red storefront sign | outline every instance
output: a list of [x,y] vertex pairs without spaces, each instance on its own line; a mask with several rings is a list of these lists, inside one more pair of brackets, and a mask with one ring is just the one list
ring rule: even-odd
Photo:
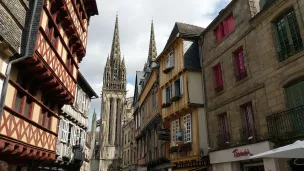
[[234,158],[236,158],[244,156],[250,156],[248,155],[252,156],[252,155],[249,151],[249,149],[246,149],[242,151],[238,149],[235,149],[235,151],[234,149],[232,153],[234,154]]

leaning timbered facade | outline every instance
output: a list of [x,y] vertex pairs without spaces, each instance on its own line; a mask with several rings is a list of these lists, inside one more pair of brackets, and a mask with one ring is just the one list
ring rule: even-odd
[[[39,22],[32,25],[28,23],[24,24],[31,26],[25,30],[25,40],[33,39],[26,45],[32,53],[22,52],[11,57],[7,61],[11,67],[10,73],[5,69],[9,75],[1,76],[9,80],[8,81],[6,92],[6,96],[2,97],[4,104],[0,125],[0,158],[5,161],[13,168],[20,168],[25,167],[35,170],[43,163],[47,163],[56,159],[56,143],[58,135],[58,126],[60,118],[61,109],[64,104],[73,104],[76,98],[76,88],[78,77],[78,65],[85,55],[86,51],[88,24],[91,16],[98,14],[97,8],[95,0],[88,0],[84,1],[78,0],[44,0],[31,0],[30,2],[26,1],[21,2],[22,6],[26,6],[29,11],[27,15],[31,15],[34,17],[27,17]],[[15,13],[22,12],[19,8],[8,3],[7,9],[12,9],[16,8]],[[37,31],[34,35],[31,29],[37,27]],[[13,63],[11,61],[18,59],[20,57],[20,61]],[[24,15],[16,14],[17,18]],[[20,41],[16,44],[25,44]],[[34,16],[36,13],[39,9],[38,15]],[[29,31],[31,34],[27,37]]]

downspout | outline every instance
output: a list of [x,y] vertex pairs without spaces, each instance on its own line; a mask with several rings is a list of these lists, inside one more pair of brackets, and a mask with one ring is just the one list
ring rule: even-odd
[[6,71],[4,81],[2,87],[0,103],[0,120],[1,120],[3,112],[4,105],[7,91],[8,83],[9,82],[12,65],[20,62],[27,58],[31,57],[33,57],[28,55],[29,52],[29,48],[30,40],[32,32],[34,19],[35,18],[34,16],[36,12],[36,8],[37,6],[38,0],[33,0],[33,11],[31,12],[29,30],[29,34],[26,39],[25,53],[24,56],[21,57],[17,59],[13,60],[9,62]]
[[[202,48],[204,41],[204,37],[202,34],[200,37],[199,49],[200,63],[202,71],[202,84],[204,93],[205,105],[206,119],[207,131],[208,145],[210,148],[210,142],[209,129],[208,118],[209,120],[208,115],[208,110],[207,112],[208,105],[207,92],[205,83],[206,83],[205,69],[203,65],[203,55]],[[208,153],[209,155],[209,152]]]

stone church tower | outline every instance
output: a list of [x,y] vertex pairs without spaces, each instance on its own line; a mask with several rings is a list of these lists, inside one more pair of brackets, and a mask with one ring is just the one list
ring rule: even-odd
[[110,56],[108,56],[105,68],[104,69],[103,81],[102,94],[102,112],[100,136],[102,136],[101,140],[100,153],[100,158],[99,171],[118,170],[121,164],[121,136],[122,129],[121,125],[122,121],[122,115],[124,112],[124,105],[126,97],[126,70],[124,58],[121,59],[120,44],[118,22],[118,16],[116,16],[116,20],[112,45]]

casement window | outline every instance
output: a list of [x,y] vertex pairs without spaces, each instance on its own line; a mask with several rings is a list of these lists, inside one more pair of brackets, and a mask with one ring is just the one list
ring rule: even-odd
[[66,58],[66,66],[69,72],[73,73],[73,66],[72,59],[71,58],[73,57],[69,56]]
[[243,122],[245,127],[252,128],[254,127],[254,118],[253,116],[252,105],[250,101],[249,103],[247,103],[241,106],[243,114]]
[[303,43],[297,19],[294,10],[291,10],[281,16],[280,17],[275,23],[276,32],[277,36],[278,48],[277,47],[278,51],[279,60],[280,62],[293,55],[303,50]]
[[188,114],[184,116],[184,142],[187,143],[192,141],[192,129],[191,114]]
[[69,124],[68,133],[68,138],[67,143],[69,147],[71,143],[72,145],[72,129],[73,125],[71,124]]
[[235,27],[234,23],[234,19],[233,15],[231,15],[228,17],[219,24],[215,30],[216,38],[216,42],[219,42],[225,37],[233,31]]
[[180,129],[179,119],[175,119],[177,120],[172,121],[172,141],[174,144],[174,146],[177,142],[178,141],[177,134]]
[[287,105],[288,109],[291,109],[302,106],[304,105],[304,81],[299,81],[301,82],[295,82],[287,87],[285,87],[285,92]]
[[156,106],[156,92],[152,92],[152,108],[154,109]]
[[[23,115],[28,118],[32,117],[31,116],[32,111],[32,107],[33,101],[27,96],[19,90],[17,90],[15,99],[13,107],[14,110],[19,113]],[[17,84],[25,90],[26,90],[35,97],[37,90],[33,90],[33,87],[37,88],[35,87],[29,79],[25,79],[25,75],[23,73],[19,73],[17,77]]]
[[221,66],[219,62],[218,64],[213,67],[213,71],[215,84],[215,89],[219,91],[222,90],[223,86],[222,73]]
[[171,98],[171,85],[165,89],[166,95],[166,103],[169,103]]
[[235,62],[236,77],[238,79],[236,80],[240,80],[246,77],[247,75],[246,71],[245,62],[243,48],[238,49],[234,54]]
[[61,126],[62,126],[61,130],[62,132],[61,141],[66,143],[68,139],[68,135],[69,131],[68,133],[69,127],[69,123],[65,120],[61,119],[60,123],[61,122],[62,123]]
[[83,113],[86,107],[86,101],[85,94],[86,93],[82,92],[82,101],[81,102],[82,104],[81,107],[82,105],[81,110]]
[[174,92],[173,90],[174,94],[174,97],[178,97],[182,95],[183,93],[183,77],[181,76],[180,78],[174,81]]
[[218,116],[218,127],[219,131],[218,138],[218,145],[222,146],[226,146],[229,141],[229,128],[228,124],[227,113],[223,113],[219,115]]
[[165,66],[166,69],[171,68],[175,67],[174,66],[174,50],[171,50],[169,54],[166,58],[166,68]]

